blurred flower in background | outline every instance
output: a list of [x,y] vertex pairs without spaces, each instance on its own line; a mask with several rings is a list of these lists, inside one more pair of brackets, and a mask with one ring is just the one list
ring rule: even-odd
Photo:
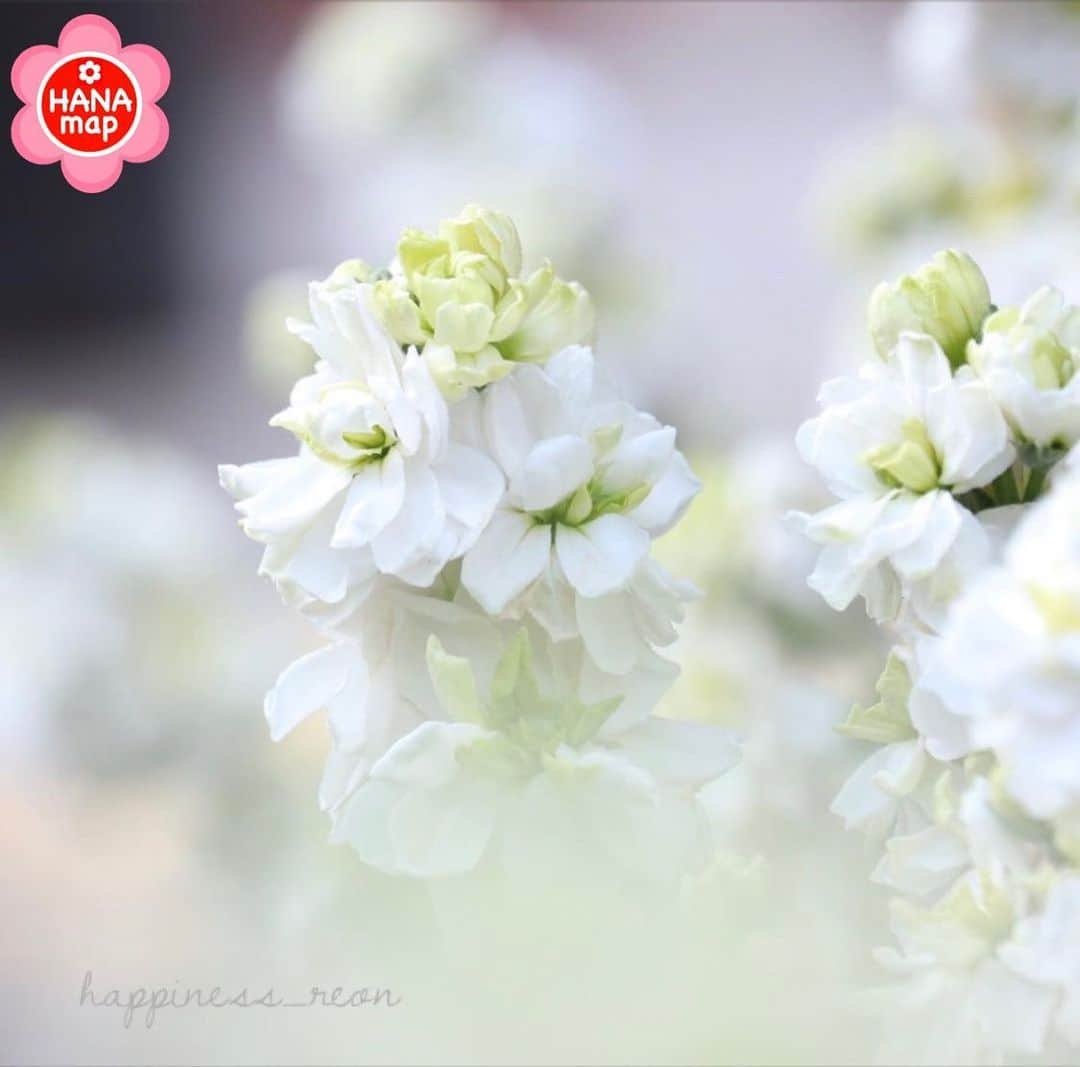
[[837,310],[836,365],[852,366],[861,345],[862,296],[883,278],[894,277],[942,248],[960,248],[974,256],[994,283],[999,300],[1017,304],[1050,278],[1067,292],[1080,285],[1080,147],[1077,105],[1080,83],[1075,70],[1075,51],[1080,39],[1080,17],[1074,4],[1053,0],[1031,4],[959,2],[943,3],[927,0],[908,4],[895,20],[891,39],[895,77],[903,95],[893,114],[880,115],[872,129],[847,139],[820,171],[811,200],[813,225],[855,282]]

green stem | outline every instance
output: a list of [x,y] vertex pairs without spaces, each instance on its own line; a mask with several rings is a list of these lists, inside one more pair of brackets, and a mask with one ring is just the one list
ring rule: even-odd
[[1005,505],[1018,503],[1020,499],[1017,483],[1011,469],[1002,473],[992,484],[993,494],[995,501],[998,505]]
[[1032,470],[1028,479],[1024,494],[1023,501],[1028,502],[1034,501],[1040,493],[1044,485],[1047,473],[1047,469],[1044,468],[1040,469],[1037,468]]

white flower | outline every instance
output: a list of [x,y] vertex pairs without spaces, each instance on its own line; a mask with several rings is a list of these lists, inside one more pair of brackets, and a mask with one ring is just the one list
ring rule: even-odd
[[565,830],[568,815],[575,830],[565,844],[602,852],[614,862],[644,875],[656,861],[658,851],[676,863],[659,862],[661,870],[682,870],[702,853],[705,826],[692,790],[733,765],[738,753],[727,731],[699,724],[662,720],[624,705],[617,695],[586,701],[577,687],[566,688],[575,654],[564,645],[553,645],[522,629],[504,645],[497,662],[482,663],[478,671],[469,660],[448,653],[436,636],[428,641],[428,664],[443,710],[442,719],[425,721],[389,746],[336,811],[334,837],[349,842],[366,861],[385,871],[431,877],[461,873],[475,868],[500,832],[537,834],[550,830],[552,819]]
[[1075,374],[1080,356],[1080,309],[1064,303],[1062,293],[1048,287],[1041,289],[1020,308],[1006,308],[995,313],[985,322],[982,342],[971,346],[967,359],[987,384],[1003,411],[1022,439],[1040,447],[1066,448],[1080,440],[1080,375]]
[[1061,990],[1061,1000],[1055,1015],[1056,1028],[1062,1037],[1073,1045],[1080,1045],[1080,902],[1080,874],[1063,874],[1053,884],[1039,913],[1025,917],[1018,924],[1011,942],[1001,949],[1002,959],[1017,973],[1038,985]]
[[321,356],[314,374],[297,382],[288,407],[271,421],[295,433],[301,444],[298,456],[221,469],[222,484],[237,497],[245,533],[267,545],[262,567],[292,599],[337,603],[381,572],[417,586],[429,585],[447,562],[464,554],[490,518],[503,487],[501,473],[486,455],[456,440],[449,410],[417,352],[403,353],[379,325],[370,308],[370,286],[335,278],[311,288],[312,323],[292,326]]
[[[334,643],[301,658],[284,671],[265,702],[272,736],[278,741],[314,712],[326,709],[334,748],[323,789],[323,806],[334,809],[348,792],[349,782],[369,769],[393,742],[426,720],[446,717],[436,688],[423,664],[428,642],[434,637],[455,654],[466,656],[484,677],[491,674],[506,642],[520,630],[520,623],[496,621],[484,613],[454,578],[450,568],[430,589],[418,590],[393,579],[384,579],[364,602],[362,611],[340,613],[335,605],[316,609],[313,620],[334,634]],[[650,651],[638,655],[623,673],[609,673],[596,665],[581,640],[566,636],[557,644],[552,670],[562,685],[570,684],[583,700],[600,701],[620,697],[620,715],[635,719],[648,714],[675,678],[676,668]],[[534,629],[534,642],[541,650],[548,647],[543,631]]]
[[375,272],[360,260],[349,260],[311,289],[312,324],[289,324],[321,357],[271,424],[289,429],[301,443],[298,457],[221,469],[222,482],[238,497],[244,531],[267,545],[261,568],[332,642],[287,667],[266,700],[265,713],[276,740],[316,711],[326,710],[333,744],[319,798],[333,818],[336,839],[350,842],[365,862],[390,872],[426,878],[465,873],[491,854],[499,864],[567,844],[581,856],[672,884],[714,844],[695,790],[735,762],[735,744],[722,729],[654,717],[652,711],[678,670],[655,650],[673,641],[691,588],[672,579],[648,554],[653,538],[679,520],[698,487],[668,428],[598,387],[591,350],[566,344],[591,330],[591,304],[544,267],[522,282],[520,245],[513,222],[497,212],[471,208],[442,224],[438,236],[407,230],[391,272]]
[[888,362],[867,364],[857,379],[837,379],[823,386],[820,397],[824,412],[801,427],[796,440],[802,456],[822,473],[828,485],[841,502],[812,517],[802,516],[808,535],[824,547],[810,582],[834,608],[843,609],[861,592],[875,618],[895,616],[900,600],[900,582],[927,578],[941,562],[961,531],[964,509],[953,496],[987,484],[1008,467],[1013,457],[1007,426],[986,389],[966,367],[953,376],[947,357],[930,337],[904,333]]
[[1000,760],[1008,789],[1034,816],[1049,817],[1080,801],[1080,784],[1075,771],[1080,762],[1080,527],[1080,480],[1073,475],[1056,486],[1049,497],[1029,512],[1008,546],[1003,566],[989,570],[951,609],[942,637],[930,647],[911,699],[912,720],[926,739],[930,751],[943,758],[955,758],[977,749],[992,748]]
[[1020,896],[1014,886],[1000,883],[983,872],[972,870],[959,879],[940,900],[926,907],[899,898],[892,902],[892,928],[902,948],[878,950],[879,961],[907,979],[900,995],[900,1008],[887,1022],[889,1062],[964,1063],[998,1062],[1002,1053],[1034,1055],[1042,1049],[1055,997],[1054,993],[1023,978],[1001,960],[999,947],[1010,935]]
[[944,625],[950,605],[968,588],[985,573],[986,569],[1000,559],[1002,547],[1024,510],[1016,504],[984,509],[974,516],[964,508],[961,515],[961,524],[955,540],[936,568],[924,578],[910,583],[908,593],[907,631],[917,639],[924,631],[939,632]]
[[579,598],[596,599],[628,589],[638,573],[653,537],[667,530],[682,515],[699,486],[675,445],[675,431],[623,402],[605,397],[594,381],[594,360],[589,349],[575,347],[563,351],[544,367],[522,366],[514,375],[490,387],[483,396],[481,418],[488,447],[506,475],[508,489],[492,521],[463,560],[462,582],[486,610],[496,615],[551,574],[554,581],[565,581]]
[[847,780],[831,805],[832,812],[842,818],[847,829],[857,829],[872,838],[883,838],[894,832],[898,824],[905,825],[917,813],[915,792],[922,781],[927,762],[923,745],[917,739],[907,739],[882,746],[863,762]]

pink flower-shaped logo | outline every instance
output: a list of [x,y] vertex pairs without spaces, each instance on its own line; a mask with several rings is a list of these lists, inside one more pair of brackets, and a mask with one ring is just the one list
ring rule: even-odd
[[12,123],[12,139],[18,153],[31,163],[43,165],[60,161],[63,176],[77,190],[92,193],[109,189],[119,178],[124,162],[143,163],[155,158],[165,147],[169,134],[168,122],[157,102],[169,87],[169,65],[158,49],[140,44],[121,47],[121,38],[113,23],[101,16],[89,14],[70,20],[61,31],[57,46],[38,45],[21,52],[12,69],[12,86],[23,105]]

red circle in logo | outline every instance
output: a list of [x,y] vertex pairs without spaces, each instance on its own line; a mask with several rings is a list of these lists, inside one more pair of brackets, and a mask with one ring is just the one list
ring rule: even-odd
[[141,107],[141,95],[134,79],[125,66],[107,55],[86,52],[64,58],[43,80],[37,102],[38,116],[44,130],[60,148],[85,155],[102,155],[118,149],[135,128]]

